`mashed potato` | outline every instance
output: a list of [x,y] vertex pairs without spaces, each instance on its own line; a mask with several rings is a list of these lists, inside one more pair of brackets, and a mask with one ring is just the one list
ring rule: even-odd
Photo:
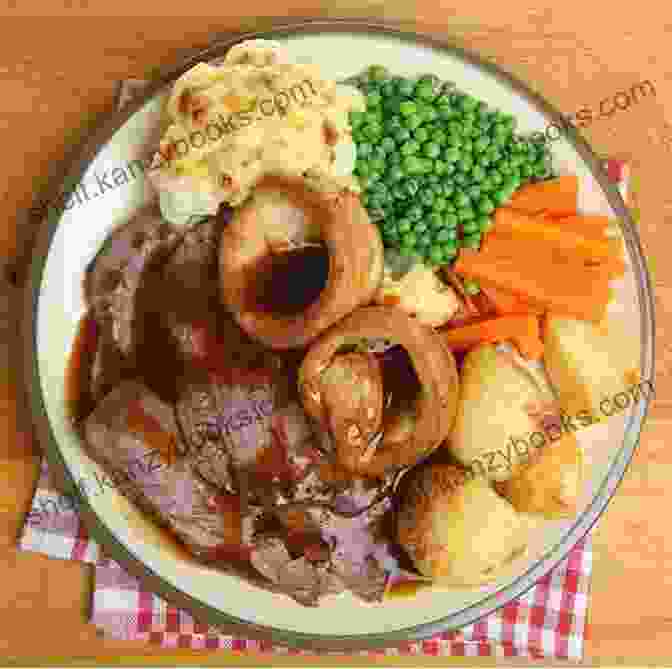
[[219,65],[198,63],[176,81],[166,107],[167,127],[149,177],[159,192],[162,211],[170,221],[182,223],[191,215],[215,213],[221,202],[238,205],[246,199],[257,182],[266,174],[304,175],[312,187],[324,190],[359,189],[352,175],[356,154],[350,131],[348,111],[365,109],[363,97],[356,89],[322,78],[317,65],[291,63],[281,45],[273,41],[254,40],[235,45]]

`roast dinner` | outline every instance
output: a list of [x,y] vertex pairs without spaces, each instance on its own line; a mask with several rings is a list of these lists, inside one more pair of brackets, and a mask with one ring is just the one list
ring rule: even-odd
[[526,515],[549,519],[574,517],[582,492],[584,457],[575,433],[565,428],[567,413],[600,422],[599,401],[638,383],[637,373],[622,362],[610,336],[607,315],[613,284],[628,271],[617,221],[577,210],[578,176],[555,173],[548,144],[515,131],[517,120],[431,74],[396,76],[377,64],[341,83],[324,78],[316,65],[293,63],[280,43],[256,39],[235,45],[221,63],[199,63],[176,80],[164,108],[164,130],[149,177],[157,196],[129,220],[111,230],[86,272],[83,288],[87,307],[71,357],[65,391],[70,418],[90,457],[115,476],[121,491],[196,560],[311,607],[346,590],[364,602],[377,603],[402,591],[403,585],[473,587],[488,583],[527,549]]

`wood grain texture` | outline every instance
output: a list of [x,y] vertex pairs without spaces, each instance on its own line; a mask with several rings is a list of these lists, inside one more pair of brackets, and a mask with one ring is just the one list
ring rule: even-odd
[[[571,113],[648,78],[657,92],[610,119],[592,124],[584,134],[599,152],[631,160],[638,185],[641,240],[652,269],[657,309],[657,397],[633,463],[612,504],[594,530],[595,563],[591,589],[586,660],[606,662],[620,658],[629,665],[672,658],[672,535],[668,530],[672,458],[664,443],[672,434],[672,317],[666,309],[672,302],[672,265],[666,256],[672,237],[668,227],[672,213],[672,190],[668,185],[672,132],[669,46],[672,35],[672,6],[649,3],[566,2],[502,3],[474,0],[459,7],[441,0],[325,3],[247,0],[243,19],[239,3],[205,2],[194,4],[120,0],[114,3],[39,2],[21,16],[15,2],[6,3],[0,15],[0,147],[0,264],[7,265],[24,253],[34,223],[26,213],[47,184],[58,180],[72,148],[90,126],[111,109],[119,79],[151,75],[157,67],[174,63],[186,49],[204,46],[218,33],[268,24],[262,17],[336,16],[398,20],[408,27],[437,33],[479,53],[520,77],[564,112]],[[37,447],[32,442],[26,413],[16,395],[16,297],[6,285],[2,290],[0,406],[0,538],[0,657],[9,659],[106,656],[107,661],[230,664],[265,664],[264,658],[184,652],[170,654],[138,644],[100,640],[85,618],[90,591],[90,571],[86,566],[15,552],[15,539],[31,497],[37,471]],[[465,660],[429,660],[422,664],[465,664]],[[299,659],[274,659],[274,664],[298,664]],[[348,659],[347,664],[362,664],[362,659]],[[346,663],[342,657],[323,664]],[[398,665],[418,664],[410,658]]]

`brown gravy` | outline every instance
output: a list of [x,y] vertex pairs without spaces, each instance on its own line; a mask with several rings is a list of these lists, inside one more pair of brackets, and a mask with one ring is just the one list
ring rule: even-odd
[[64,389],[66,409],[69,419],[76,424],[80,423],[95,409],[95,402],[91,392],[92,368],[94,363],[98,338],[97,325],[92,314],[88,313],[80,321],[75,339],[66,370]]
[[294,250],[266,255],[254,268],[254,274],[250,282],[250,289],[247,300],[250,310],[271,312],[286,315],[292,315],[300,313],[317,300],[327,283],[329,270],[329,255],[325,246],[306,246]]

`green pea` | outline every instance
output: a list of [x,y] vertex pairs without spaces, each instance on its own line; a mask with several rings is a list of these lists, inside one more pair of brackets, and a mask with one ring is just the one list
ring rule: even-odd
[[407,141],[411,138],[411,133],[406,127],[402,127],[395,132],[394,136],[396,140],[400,144]]
[[458,224],[458,216],[453,213],[447,213],[443,218],[443,226],[450,228],[456,228]]
[[410,97],[413,95],[415,84],[412,79],[403,78],[398,84],[397,89],[399,94],[405,97]]
[[437,112],[440,119],[445,121],[449,121],[455,118],[456,112],[450,106],[446,105],[442,105],[437,107]]
[[495,205],[492,200],[486,197],[481,199],[478,204],[478,208],[479,212],[486,215],[491,213],[495,210]]
[[353,128],[361,126],[364,122],[365,118],[365,112],[361,111],[351,111],[349,115],[350,123]]
[[437,142],[431,141],[423,144],[423,153],[430,158],[437,158],[441,153],[441,147]]
[[382,134],[383,130],[382,126],[377,123],[369,123],[363,126],[362,132],[364,136],[370,139],[376,139]]
[[461,155],[459,149],[455,148],[449,148],[443,152],[443,157],[446,162],[450,163],[459,161]]
[[443,197],[439,197],[434,199],[433,206],[433,211],[440,213],[447,209],[447,201]]
[[486,135],[482,135],[484,136],[479,137],[474,144],[474,150],[479,153],[480,153],[486,150],[490,144],[490,140]]
[[492,198],[495,204],[499,206],[505,203],[510,198],[511,194],[508,190],[500,188],[493,193]]
[[527,180],[531,177],[533,173],[533,170],[528,163],[520,167],[520,170],[521,178]]
[[423,215],[423,211],[422,207],[416,205],[411,207],[407,210],[406,215],[411,221],[419,221]]
[[442,264],[444,260],[442,251],[440,247],[432,246],[430,251],[429,258],[432,263],[436,265]]
[[408,174],[417,174],[421,172],[423,167],[422,162],[417,156],[413,155],[408,155],[404,158],[403,165],[404,168]]
[[403,235],[402,239],[402,243],[406,246],[410,247],[414,247],[417,242],[417,237],[415,233],[411,231]]
[[442,243],[441,247],[443,252],[444,257],[451,258],[457,255],[457,240],[451,240],[446,242]]
[[471,201],[468,195],[464,192],[459,192],[454,199],[456,206],[461,207],[466,207],[470,205]]
[[467,221],[462,224],[462,230],[465,236],[467,235],[480,232],[480,230],[478,222],[474,220],[475,221]]
[[385,160],[381,158],[376,158],[369,161],[370,166],[372,170],[378,171],[382,171],[386,168]]
[[462,245],[466,248],[479,249],[481,242],[481,234],[471,234],[463,236],[462,241]]
[[435,96],[434,90],[432,84],[428,82],[422,82],[417,85],[415,89],[415,95],[421,99],[426,100],[433,100]]
[[357,160],[355,168],[356,173],[360,176],[366,176],[372,171],[368,162]]
[[470,112],[477,108],[478,104],[478,100],[470,95],[464,95],[460,101],[460,105],[461,109],[465,112]]
[[407,233],[411,230],[412,226],[412,221],[407,218],[401,218],[397,223],[397,228],[399,232],[403,234]]
[[405,125],[409,130],[412,134],[422,123],[422,119],[419,116],[416,115],[405,118]]
[[493,224],[492,219],[487,216],[480,216],[475,220],[477,220],[480,232],[483,233],[487,232],[491,228]]
[[391,79],[386,81],[381,85],[380,90],[381,95],[385,98],[390,98],[397,95],[397,90],[394,82]]
[[455,240],[457,237],[457,232],[456,228],[443,228],[437,233],[435,238],[437,242],[446,242]]
[[510,134],[510,130],[506,124],[502,122],[497,122],[493,127],[493,131],[496,138],[507,138]]
[[[405,188],[407,195],[414,198],[420,188],[420,182],[415,178],[409,178],[405,184]],[[411,156],[405,160],[411,160],[415,158]]]
[[413,154],[417,153],[420,149],[420,144],[416,141],[411,139],[406,142],[400,147],[400,151],[402,154],[407,156]]
[[366,97],[366,102],[367,106],[372,107],[379,106],[382,102],[383,98],[381,94],[377,92],[369,92]]
[[416,141],[421,144],[425,142],[429,139],[430,134],[427,128],[423,127],[420,127],[415,130],[413,135],[415,140]]
[[428,219],[431,228],[436,230],[441,228],[443,224],[443,217],[438,213],[431,213]]
[[469,207],[462,207],[458,208],[457,215],[459,220],[464,223],[466,221],[473,220],[476,216],[473,208]]
[[474,124],[465,122],[462,125],[462,136],[465,137],[472,137],[474,136],[475,128]]
[[485,170],[479,165],[475,165],[471,171],[472,180],[476,182],[481,182],[485,178],[486,174]]
[[451,181],[444,180],[442,184],[442,191],[443,195],[447,198],[451,197],[454,193],[455,189]]
[[385,128],[390,134],[394,134],[394,132],[403,127],[402,121],[402,117],[395,114],[386,119],[384,123]]
[[402,116],[407,117],[417,113],[417,106],[414,101],[408,100],[404,100],[399,106],[399,111]]
[[422,234],[419,234],[416,245],[420,253],[422,253],[430,246],[432,241],[431,236],[426,233]]
[[400,181],[405,178],[405,173],[403,169],[397,165],[391,167],[387,173],[387,177],[391,182],[395,183]]
[[422,192],[420,198],[422,203],[429,208],[431,208],[434,202],[435,197],[431,190],[426,190]]
[[385,153],[389,153],[393,152],[396,148],[396,143],[392,137],[386,136],[381,141],[380,147]]
[[490,176],[486,176],[479,184],[481,192],[484,193],[488,193],[494,190],[495,186]]
[[477,281],[471,279],[467,279],[463,281],[463,288],[466,294],[472,296],[478,294],[481,290],[480,286]]
[[464,153],[457,164],[458,168],[464,173],[468,173],[473,165],[473,160],[468,154],[464,155]]

